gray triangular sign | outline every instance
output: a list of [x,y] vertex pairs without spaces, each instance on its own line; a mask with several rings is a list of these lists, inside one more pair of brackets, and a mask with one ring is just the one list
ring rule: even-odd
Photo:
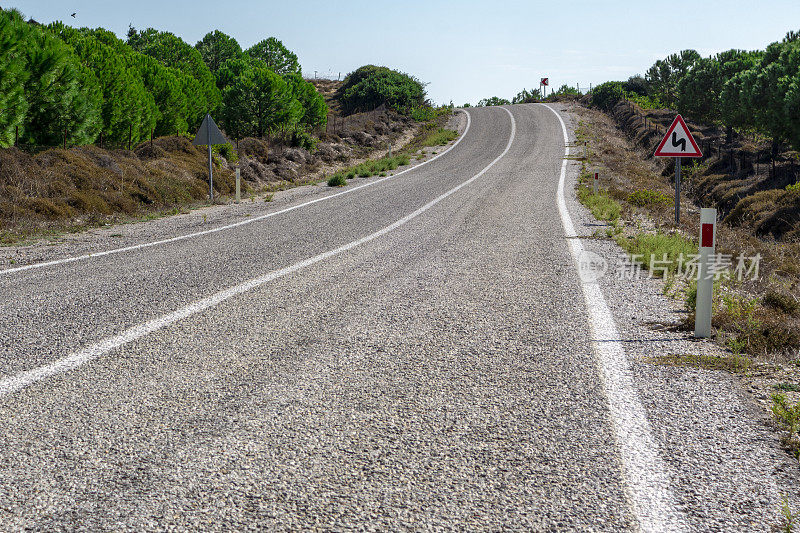
[[195,145],[211,145],[224,144],[229,143],[209,114],[207,114],[204,119],[192,144]]

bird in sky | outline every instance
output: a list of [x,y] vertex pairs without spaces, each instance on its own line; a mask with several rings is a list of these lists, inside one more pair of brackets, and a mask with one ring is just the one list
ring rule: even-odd
[[76,16],[76,12],[75,12],[71,14],[71,17],[75,18]]

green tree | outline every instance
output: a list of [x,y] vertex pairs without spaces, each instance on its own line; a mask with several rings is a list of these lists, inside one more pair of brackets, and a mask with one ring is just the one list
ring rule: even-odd
[[199,51],[171,33],[167,32],[160,32],[152,28],[139,32],[131,26],[128,33],[128,44],[137,51],[154,58],[164,65],[182,72],[194,79],[196,84],[185,79],[181,81],[182,90],[189,100],[187,104],[188,121],[191,128],[198,127],[206,112],[212,112],[218,108],[221,102],[221,93],[217,87],[215,78],[203,59]]
[[0,147],[9,145],[13,143],[16,128],[23,126],[23,122],[28,110],[28,103],[24,96],[24,85],[29,76],[24,55],[24,43],[28,30],[18,11],[5,11],[0,8]]
[[195,47],[200,53],[203,60],[212,73],[216,75],[219,70],[226,61],[240,58],[243,54],[241,47],[235,39],[222,32],[216,30],[206,34],[202,40],[196,43]]
[[305,80],[298,74],[290,74],[283,77],[286,82],[293,97],[301,104],[303,111],[299,123],[307,127],[314,127],[323,125],[327,122],[328,107],[323,97],[316,89],[313,84]]
[[[112,48],[124,61],[128,69],[138,73],[146,89],[153,97],[158,112],[158,116],[154,130],[155,135],[164,135],[187,131],[189,116],[189,100],[196,100],[197,96],[183,90],[184,83],[181,78],[191,78],[178,70],[164,66],[154,58],[137,52],[111,32],[103,29],[96,29],[87,32],[99,40],[103,44]],[[192,116],[196,115],[201,112],[203,106],[197,105],[198,109],[192,112]]]
[[564,84],[556,90],[554,94],[557,95],[575,96],[578,97],[583,95],[577,89]]
[[249,134],[261,137],[271,131],[290,128],[297,124],[303,115],[303,108],[299,101],[294,99],[286,82],[260,61],[253,61],[246,59],[228,60],[222,69],[237,73],[223,91],[223,104],[220,114],[222,126],[228,134],[238,137]]
[[285,47],[281,41],[274,37],[270,37],[249,48],[246,52],[250,57],[263,61],[272,71],[282,76],[289,74],[301,74],[301,68],[296,55]]
[[161,116],[152,94],[146,88],[140,74],[137,70],[129,68],[123,55],[97,38],[91,30],[71,28],[59,22],[50,25],[49,29],[72,48],[82,64],[93,72],[99,83],[102,93],[102,131],[106,139],[119,143],[126,143],[129,139],[135,143],[149,137]]
[[700,59],[700,55],[694,50],[684,50],[676,54],[672,54],[663,60],[658,60],[647,72],[645,78],[650,85],[652,91],[657,98],[668,106],[673,106],[676,102],[678,84],[694,65],[696,61]]
[[753,115],[756,128],[773,137],[773,154],[777,153],[780,142],[794,138],[797,127],[792,121],[795,108],[792,100],[796,92],[793,87],[800,81],[800,41],[790,33],[784,41],[770,44],[767,48],[753,75],[752,70],[742,74],[742,87],[746,92],[745,100]]
[[531,103],[539,101],[541,98],[541,94],[539,89],[534,89],[530,91],[523,89],[513,98],[511,103],[515,104],[526,103]]
[[20,46],[28,76],[23,88],[28,107],[20,137],[23,142],[44,145],[60,144],[64,139],[71,144],[84,144],[92,142],[100,130],[100,96],[97,80],[90,71],[81,65],[71,49],[45,29],[38,26],[29,25],[20,35]]
[[[741,50],[729,50],[713,57],[698,59],[691,70],[678,82],[678,93],[677,104],[678,110],[699,121],[710,123],[723,120],[722,94],[726,83],[740,72],[753,68],[760,58],[760,54]],[[733,124],[727,123],[730,128]]]

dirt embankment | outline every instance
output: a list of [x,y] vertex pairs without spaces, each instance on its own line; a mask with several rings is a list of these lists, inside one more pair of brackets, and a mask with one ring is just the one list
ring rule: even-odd
[[[800,240],[800,186],[795,191],[786,189],[800,180],[800,166],[797,152],[789,150],[774,150],[770,140],[755,134],[744,135],[714,126],[706,126],[686,121],[705,156],[692,164],[700,166],[686,185],[686,192],[700,205],[720,209],[722,219],[732,226],[752,229],[754,234],[761,237],[767,236],[789,242]],[[621,101],[613,109],[610,114],[635,145],[642,147],[651,155],[677,113],[669,110],[644,110],[629,101]],[[656,159],[663,176],[672,176],[674,172],[674,159]]]
[[[186,136],[169,136],[147,141],[128,151],[85,146],[67,149],[55,148],[33,154],[14,148],[0,149],[0,243],[11,243],[45,231],[75,229],[156,213],[163,213],[208,200],[207,153],[205,147],[194,147]],[[307,183],[347,164],[365,159],[409,137],[417,129],[413,120],[381,107],[369,113],[339,116],[335,93],[339,83],[320,79],[319,86],[330,107],[328,124],[313,133],[318,142],[310,149],[292,146],[294,134],[288,132],[263,139],[247,138],[232,142],[232,148],[238,147],[238,162],[235,150],[223,148],[214,152],[214,185],[216,193],[223,197],[233,194],[235,166],[240,165],[245,195]]]

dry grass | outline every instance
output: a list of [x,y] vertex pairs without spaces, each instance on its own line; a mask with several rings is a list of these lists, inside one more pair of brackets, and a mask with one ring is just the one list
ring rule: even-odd
[[[134,151],[106,150],[91,146],[69,149],[52,149],[33,155],[12,148],[0,150],[0,242],[13,242],[25,236],[47,229],[74,229],[126,216],[138,216],[204,200],[207,196],[207,156],[201,148],[195,147],[184,137],[164,137],[138,146]],[[218,164],[215,173],[215,189],[222,194],[230,193],[233,186],[233,171]]]

